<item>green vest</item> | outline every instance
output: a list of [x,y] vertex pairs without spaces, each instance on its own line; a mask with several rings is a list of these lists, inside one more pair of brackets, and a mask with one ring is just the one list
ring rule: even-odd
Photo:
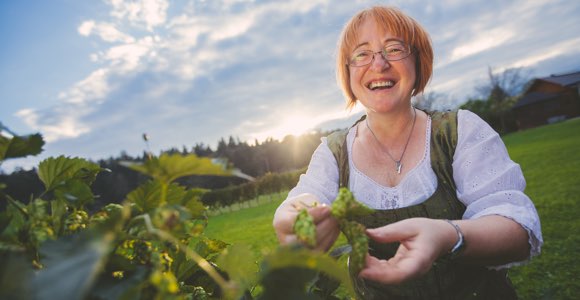
[[[351,273],[358,298],[363,299],[482,299],[517,299],[517,296],[507,276],[507,272],[491,270],[480,266],[474,266],[441,259],[435,262],[429,272],[421,277],[398,285],[385,285],[368,280],[364,280]],[[437,176],[438,185],[434,194],[423,203],[398,209],[386,210],[377,210],[372,214],[355,220],[369,228],[376,228],[408,218],[421,217],[436,219],[461,219],[466,207],[457,199],[452,167],[453,157],[457,141],[457,112],[427,112],[431,118],[431,137],[430,154],[432,168]],[[346,139],[349,129],[330,134],[327,139],[328,145],[337,161],[339,169],[339,186],[349,188],[349,166]],[[369,254],[382,260],[394,256],[399,243],[382,244],[369,240]],[[353,126],[366,118],[362,116]]]

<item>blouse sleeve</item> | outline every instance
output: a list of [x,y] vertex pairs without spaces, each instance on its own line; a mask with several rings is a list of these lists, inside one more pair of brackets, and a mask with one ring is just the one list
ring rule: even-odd
[[339,176],[337,163],[330,149],[327,144],[326,138],[321,138],[322,142],[314,152],[307,170],[306,173],[301,175],[298,184],[288,193],[288,199],[299,195],[303,193],[309,193],[315,195],[321,203],[325,203],[329,205],[336,198],[338,191],[338,178]]
[[[523,174],[519,165],[511,160],[504,144],[499,135],[484,121],[475,114],[466,110],[460,110],[458,114],[458,142],[454,156],[453,167],[454,178],[457,188],[457,196],[467,207],[463,219],[474,219],[489,215],[500,215],[514,220],[527,230],[529,238],[530,250],[529,258],[539,255],[543,241],[539,217],[535,207],[530,198],[523,193],[526,183]],[[518,262],[496,267],[503,268],[522,263]]]

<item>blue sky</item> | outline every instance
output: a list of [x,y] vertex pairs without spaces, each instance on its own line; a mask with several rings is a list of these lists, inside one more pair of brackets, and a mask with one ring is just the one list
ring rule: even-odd
[[37,1],[26,0],[0,2],[0,121],[17,134],[42,133],[47,142],[40,157],[6,161],[1,167],[5,172],[20,167],[28,168],[47,156],[64,155],[96,159],[117,156],[123,150],[132,155],[140,155],[146,147],[140,136],[149,134],[151,150],[155,153],[173,147],[191,147],[197,143],[215,145],[221,137],[233,136],[251,142],[269,137],[280,138],[287,134],[298,134],[310,128],[331,129],[335,126],[347,126],[346,118],[360,111],[347,112],[334,76],[334,57],[336,41],[343,24],[358,10],[380,2],[395,5],[419,21],[430,32],[435,51],[435,71],[426,92],[438,92],[441,107],[455,107],[474,94],[474,86],[485,82],[489,66],[496,72],[515,67],[522,67],[539,77],[580,70],[580,1],[464,1],[454,0],[428,1],[340,1],[318,0],[268,1],[216,0],[209,1],[125,0],[84,1],[68,0]]

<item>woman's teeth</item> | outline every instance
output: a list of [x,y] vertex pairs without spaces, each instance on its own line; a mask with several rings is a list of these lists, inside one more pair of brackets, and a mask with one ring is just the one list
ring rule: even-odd
[[389,88],[393,86],[394,84],[394,82],[390,80],[386,81],[381,81],[371,82],[368,87],[368,88],[372,90],[380,88]]

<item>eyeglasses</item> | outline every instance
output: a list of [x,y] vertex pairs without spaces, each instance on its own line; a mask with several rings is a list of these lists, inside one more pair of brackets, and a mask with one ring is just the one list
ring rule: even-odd
[[360,67],[365,66],[372,63],[376,54],[380,54],[387,61],[396,61],[401,60],[409,56],[412,52],[411,47],[405,44],[401,43],[387,44],[381,51],[375,52],[368,50],[363,50],[354,52],[347,65],[353,67]]

